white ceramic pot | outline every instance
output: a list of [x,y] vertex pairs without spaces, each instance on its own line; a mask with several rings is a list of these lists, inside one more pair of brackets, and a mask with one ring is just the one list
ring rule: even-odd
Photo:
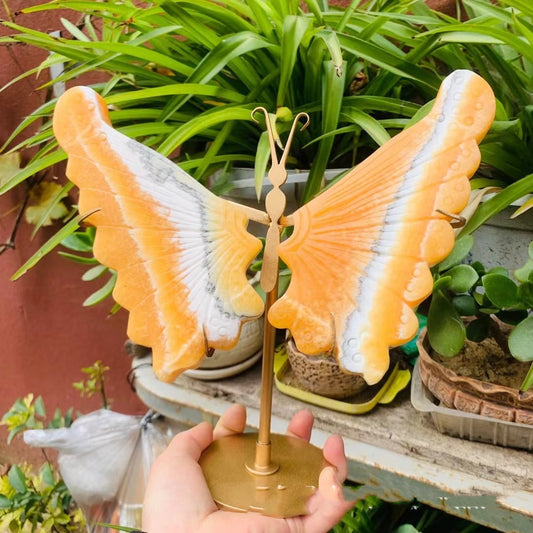
[[241,330],[241,335],[237,344],[233,349],[227,350],[215,350],[211,356],[204,359],[198,369],[217,369],[240,364],[253,356],[262,348],[263,338],[263,317],[244,323]]

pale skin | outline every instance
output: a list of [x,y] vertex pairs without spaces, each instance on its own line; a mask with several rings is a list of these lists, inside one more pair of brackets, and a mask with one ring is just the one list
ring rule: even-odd
[[[213,440],[243,432],[246,420],[245,407],[236,404],[229,408],[214,427],[205,422],[177,435],[157,460],[151,471],[143,505],[143,531],[150,533],[213,533],[327,533],[354,504],[343,497],[342,484],[347,474],[347,465],[342,438],[336,435],[332,436],[326,441],[323,451],[325,459],[332,465],[323,469],[320,475],[318,489],[307,502],[308,515],[282,519],[272,518],[253,513],[237,513],[219,510],[212,498],[198,462],[200,456]],[[313,415],[305,410],[297,413],[290,422],[287,431],[288,435],[309,441],[313,423]]]

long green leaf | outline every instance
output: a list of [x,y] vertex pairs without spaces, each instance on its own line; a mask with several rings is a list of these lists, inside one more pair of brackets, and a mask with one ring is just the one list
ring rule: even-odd
[[193,14],[175,2],[169,1],[164,1],[160,4],[164,11],[168,13],[175,20],[182,24],[182,35],[193,42],[198,43],[208,50],[212,49],[221,42],[221,37],[207,25],[202,23],[198,18],[193,16]]
[[56,247],[66,237],[76,231],[82,221],[95,212],[94,211],[84,215],[79,215],[73,219],[64,226],[52,237],[40,247],[38,251],[29,258],[15,273],[10,279],[14,281],[18,279],[26,273],[33,267],[46,255]]
[[[336,129],[339,121],[340,112],[342,105],[342,97],[344,89],[345,71],[340,72],[335,67],[332,62],[324,62],[323,67],[325,75],[323,79],[322,96],[322,131],[324,134]],[[324,175],[334,142],[334,137],[326,137],[320,140],[317,153],[310,170],[309,177],[304,189],[303,198],[303,203],[307,202],[320,191],[322,184]]]
[[181,62],[151,49],[137,44],[123,43],[97,42],[86,42],[68,41],[68,48],[77,48],[82,50],[89,49],[101,50],[113,52],[129,57],[142,60],[148,63],[154,63],[161,67],[164,67],[189,77],[193,71],[191,67]]
[[524,144],[515,136],[511,134],[507,134],[505,142],[488,142],[481,144],[480,149],[482,160],[484,163],[497,169],[514,179],[518,179],[526,174],[531,165],[528,156],[529,151],[528,146]]
[[207,96],[220,98],[235,103],[241,103],[244,99],[243,95],[239,92],[226,89],[214,84],[190,83],[177,83],[173,84],[132,91],[121,92],[105,98],[107,104],[114,105],[129,104],[141,100],[147,100],[174,95],[186,95]]
[[159,147],[158,151],[167,156],[171,153],[184,142],[195,135],[200,133],[215,125],[223,123],[232,120],[247,121],[251,121],[251,116],[252,106],[228,106],[219,107],[200,114],[178,128],[163,141]]
[[133,124],[116,128],[122,133],[130,137],[134,138],[141,137],[149,135],[165,135],[171,132],[175,129],[171,124],[167,124],[159,122],[147,122],[149,123]]
[[44,104],[40,106],[26,117],[23,120],[15,129],[11,135],[7,139],[0,149],[0,152],[4,151],[7,146],[25,129],[35,122],[50,114],[53,109],[55,102],[51,101]]
[[319,5],[319,0],[303,0],[307,6],[309,10],[314,16],[316,20],[318,25],[324,26],[323,12],[327,10],[327,1],[322,0]]
[[[239,34],[233,35],[223,40],[208,53],[200,63],[188,79],[188,83],[192,83],[203,84],[208,82],[230,63],[240,56],[261,48],[270,47],[275,46],[264,38],[254,33],[248,32],[242,32]],[[249,67],[241,68],[237,62],[233,67],[237,66],[241,75],[240,79],[251,89],[258,85],[261,81],[257,73]],[[162,114],[161,120],[165,120],[184,104],[190,98],[185,96],[172,101],[167,105]]]
[[[248,164],[248,166],[252,166],[256,160],[253,155],[238,153],[230,154],[218,155],[212,158],[212,165],[224,166],[224,164],[230,163]],[[179,162],[179,166],[185,171],[190,172],[202,164],[203,158],[199,159],[189,159]]]
[[402,77],[406,77],[415,80],[433,90],[438,89],[439,81],[437,77],[428,73],[419,67],[408,62],[401,58],[384,51],[373,44],[362,40],[353,36],[339,35],[339,41],[342,48],[347,51],[363,58],[370,62]]
[[287,91],[289,83],[296,61],[298,50],[301,42],[311,23],[310,19],[299,16],[289,16],[285,18],[281,46],[283,52],[281,56],[280,77],[276,102],[278,107],[286,105]]
[[269,142],[268,131],[264,131],[261,135],[258,142],[255,160],[254,172],[255,190],[257,199],[260,200],[263,183],[270,156],[270,146]]
[[197,168],[195,175],[196,179],[201,179],[212,165],[218,153],[218,152],[231,134],[234,127],[234,122],[230,121],[225,123],[220,132],[216,136],[213,142],[209,147],[201,163]]
[[398,114],[407,117],[412,117],[422,108],[417,104],[396,98],[370,95],[347,96],[343,100],[342,113],[346,110],[354,108],[363,111],[376,111],[394,114]]
[[498,5],[495,5],[490,2],[486,2],[486,0],[463,0],[465,5],[473,15],[473,18],[483,15],[491,16],[499,20],[503,23],[512,23],[512,16],[509,11]]
[[352,108],[343,109],[343,118],[347,119],[358,125],[380,146],[386,143],[391,137],[383,126],[375,119],[370,115],[358,109]]
[[[220,5],[209,0],[197,0],[185,1],[179,0],[179,3],[186,7],[187,11],[195,11],[199,18],[202,17],[217,23],[226,30],[223,32],[227,34],[245,31],[256,31],[252,23],[253,11],[243,2],[224,2],[224,5]],[[238,10],[237,14],[234,10]]]
[[483,45],[480,48],[480,52],[484,60],[489,63],[491,69],[499,73],[501,79],[495,81],[492,85],[494,88],[497,98],[501,100],[506,96],[508,101],[513,107],[519,105],[526,105],[531,103],[531,93],[526,90],[525,81],[521,78],[523,77],[513,66],[509,61],[500,54],[495,51],[494,47]]
[[504,3],[509,6],[514,7],[521,10],[525,14],[533,18],[533,7],[529,1],[530,0],[500,0]]
[[341,49],[337,34],[337,33],[330,29],[326,28],[319,31],[315,34],[315,39],[321,39],[326,46],[329,52],[332,61],[336,69],[340,71],[343,65],[342,49]]
[[60,251],[57,253],[61,256],[74,262],[86,265],[94,265],[98,264],[98,260],[93,257],[87,257],[69,253],[67,252]]
[[[79,48],[75,46],[71,46],[69,41],[62,42],[58,40],[52,40],[48,37],[44,38],[36,38],[23,34],[15,36],[17,41],[41,48],[48,51],[57,53],[74,62],[84,63],[94,59],[95,54],[90,50]],[[127,61],[119,54],[114,54],[106,63],[106,68],[112,70],[123,71],[138,76],[140,79],[151,80],[153,84],[167,84],[171,78],[154,70],[148,69],[131,61]]]
[[73,1],[63,0],[54,0],[47,3],[34,6],[26,7],[21,10],[22,13],[32,13],[57,9],[71,9],[79,12],[88,13],[100,11],[102,15],[112,20],[116,19],[118,15],[127,20],[140,8],[134,8],[130,6],[116,2],[109,3],[109,2],[102,3],[91,1],[71,0]]
[[66,30],[70,32],[73,37],[80,41],[84,41],[89,42],[90,38],[86,35],[74,24],[67,19],[61,17],[60,19],[62,24]]
[[470,234],[483,224],[493,216],[512,203],[525,195],[533,192],[533,174],[531,174],[510,185],[493,197],[480,205],[474,214],[461,231],[461,236]]
[[270,14],[268,9],[269,5],[261,0],[247,0],[247,3],[253,14],[253,18],[257,27],[263,35],[264,35],[270,40],[272,39],[274,32],[275,26],[272,21],[272,17],[268,15]]
[[103,286],[92,294],[83,302],[83,306],[86,307],[93,306],[101,302],[110,296],[111,296],[116,283],[117,276],[116,272],[112,272],[110,277],[104,286]]
[[533,61],[533,51],[527,43],[512,33],[508,31],[486,24],[477,24],[473,21],[470,23],[462,23],[454,25],[448,25],[444,27],[431,30],[420,36],[420,38],[424,36],[438,34],[444,42],[448,41],[465,43],[506,44],[529,60]]
[[[208,54],[191,75],[188,81],[191,83],[204,83],[210,80],[225,67],[235,58],[255,50],[268,47],[274,47],[274,44],[261,36],[251,32],[240,32],[242,33],[230,36],[223,40]],[[250,71],[243,75],[241,79],[251,89],[260,79],[257,73]]]

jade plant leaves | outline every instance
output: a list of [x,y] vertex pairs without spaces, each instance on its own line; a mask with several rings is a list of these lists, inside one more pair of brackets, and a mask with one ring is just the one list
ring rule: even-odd
[[478,310],[478,306],[477,306],[475,298],[470,295],[459,295],[452,298],[453,304],[459,315],[464,317],[477,315]]
[[533,308],[533,283],[529,281],[521,284],[518,289],[518,296],[528,307]]
[[509,308],[518,304],[518,289],[516,284],[509,278],[501,274],[488,274],[482,277],[482,283],[485,290],[485,294],[494,305],[500,308]]
[[468,339],[474,342],[480,342],[488,336],[489,332],[490,320],[488,316],[482,316],[474,320],[467,325],[466,330],[466,334]]
[[515,327],[509,337],[508,345],[513,356],[520,361],[524,362],[533,361],[533,316],[529,316]]
[[458,353],[462,347],[466,338],[466,329],[462,321],[453,304],[444,296],[439,292],[434,292],[428,315],[428,334],[431,345],[439,354],[445,357],[452,357]]
[[520,268],[514,271],[514,276],[519,282],[533,281],[533,241],[529,245],[528,250],[529,260]]
[[468,265],[458,265],[450,269],[447,274],[451,277],[449,289],[457,293],[465,293],[473,287],[479,277],[475,269]]
[[439,263],[438,267],[438,271],[441,272],[448,270],[451,266],[457,265],[463,261],[466,257],[472,248],[474,243],[474,238],[470,235],[467,235],[459,237],[455,243],[454,247],[450,253],[444,260]]

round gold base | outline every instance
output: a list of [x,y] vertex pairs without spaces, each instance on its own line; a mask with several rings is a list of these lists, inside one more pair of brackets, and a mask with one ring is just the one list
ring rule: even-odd
[[275,434],[271,435],[272,462],[280,467],[272,474],[254,474],[249,468],[254,464],[257,436],[254,432],[241,435],[231,436],[216,440],[201,456],[200,463],[213,499],[221,509],[242,512],[257,512],[264,515],[283,518],[305,514],[307,501],[318,486],[319,473],[327,464],[320,449],[302,440],[287,436]]

